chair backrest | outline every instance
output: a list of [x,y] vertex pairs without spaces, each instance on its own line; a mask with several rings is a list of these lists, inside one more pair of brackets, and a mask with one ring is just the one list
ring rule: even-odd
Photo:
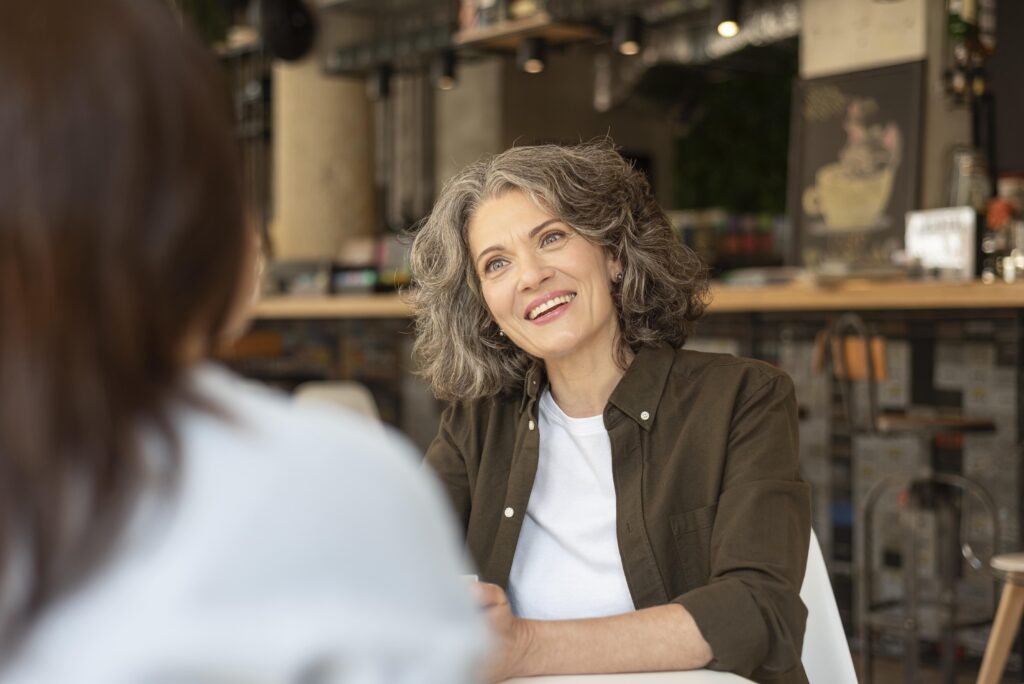
[[[873,433],[878,432],[878,383],[887,378],[885,341],[883,337],[869,333],[867,325],[857,313],[848,312],[842,314],[816,337],[813,367],[820,370],[828,366],[842,396],[843,418],[851,431]],[[866,405],[866,416],[860,416],[860,404],[855,399],[859,381],[865,381]]]
[[377,420],[380,418],[376,403],[372,395],[366,386],[356,381],[315,381],[301,384],[295,389],[294,396],[295,401],[303,403],[310,402],[340,406],[349,410]]
[[858,684],[849,647],[838,610],[825,562],[816,536],[812,529],[807,564],[800,594],[808,612],[801,659],[810,684]]

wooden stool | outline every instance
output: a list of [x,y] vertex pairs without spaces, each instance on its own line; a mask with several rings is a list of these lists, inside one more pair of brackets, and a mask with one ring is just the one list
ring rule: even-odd
[[994,555],[990,564],[995,573],[1006,576],[1006,584],[1003,590],[976,684],[997,684],[1001,681],[1008,655],[1019,627],[1024,607],[1024,553]]

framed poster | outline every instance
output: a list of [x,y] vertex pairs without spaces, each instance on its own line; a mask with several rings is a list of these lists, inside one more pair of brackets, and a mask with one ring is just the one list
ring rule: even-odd
[[881,68],[798,81],[794,89],[788,179],[788,205],[793,227],[791,262],[811,267],[836,266],[855,268],[871,268],[890,264],[890,254],[903,246],[905,213],[917,208],[920,180],[924,63],[920,61]]

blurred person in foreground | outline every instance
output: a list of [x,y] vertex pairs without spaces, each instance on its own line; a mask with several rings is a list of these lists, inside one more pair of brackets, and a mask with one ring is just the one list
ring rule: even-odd
[[217,341],[232,330],[253,289],[255,242],[243,219],[243,201],[225,87],[207,50],[182,31],[165,4],[153,0],[35,0],[0,4],[0,433],[0,683],[109,684],[235,682],[464,683],[479,673],[487,629],[462,580],[459,543],[439,488],[424,480],[409,452],[356,418],[295,407],[287,398],[245,382],[206,360]]
[[480,568],[482,601],[503,640],[504,652],[493,664],[492,676],[710,668],[734,672],[760,681],[806,683],[800,659],[806,611],[799,597],[809,543],[809,489],[798,477],[797,413],[792,382],[785,374],[761,362],[682,349],[692,326],[704,311],[707,288],[702,264],[677,238],[644,179],[607,141],[568,147],[548,145],[512,149],[466,168],[449,182],[415,239],[412,256],[420,365],[439,397],[452,400],[426,459],[441,477],[465,529],[467,548]]

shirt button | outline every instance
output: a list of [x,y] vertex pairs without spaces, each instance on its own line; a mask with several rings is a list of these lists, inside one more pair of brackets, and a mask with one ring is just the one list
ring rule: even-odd
[[650,416],[649,412],[645,410],[640,413],[640,418],[645,421],[649,420]]
[[504,514],[506,518],[512,518],[514,514],[514,509],[511,507],[506,507],[504,511]]
[[531,419],[528,424],[528,429],[532,432],[535,428],[535,422]]

